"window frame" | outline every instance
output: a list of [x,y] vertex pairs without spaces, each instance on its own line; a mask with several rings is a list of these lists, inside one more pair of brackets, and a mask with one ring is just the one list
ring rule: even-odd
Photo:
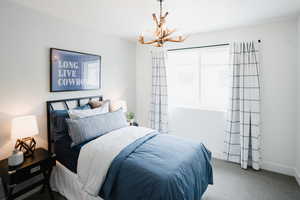
[[[171,104],[173,107],[180,108],[192,109],[206,111],[225,112],[226,112],[226,105],[222,108],[221,108],[217,106],[208,106],[210,105],[203,103],[205,102],[204,97],[205,90],[206,90],[202,80],[203,68],[208,65],[202,64],[202,61],[203,57],[201,54],[203,53],[203,49],[211,48],[216,47],[214,48],[223,47],[228,49],[228,56],[230,52],[229,45],[230,44],[221,44],[217,45],[213,45],[197,47],[186,48],[176,49],[171,49],[167,51],[168,54],[173,51],[182,51],[186,52],[190,50],[193,50],[197,52],[198,57],[198,61],[197,65],[198,69],[198,81],[197,79],[198,85],[198,98],[197,105],[188,105],[176,103],[177,104]],[[228,62],[227,66],[229,66],[230,62],[228,57]],[[215,67],[219,64],[214,64]],[[169,70],[167,65],[167,72]]]

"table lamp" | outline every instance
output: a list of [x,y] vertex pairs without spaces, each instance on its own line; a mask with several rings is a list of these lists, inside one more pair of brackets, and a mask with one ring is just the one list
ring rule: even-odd
[[127,102],[123,100],[114,100],[116,101],[112,101],[111,104],[111,111],[115,111],[121,108],[122,108],[123,112],[126,113],[127,111]]
[[19,150],[23,152],[25,157],[33,156],[32,155],[36,147],[36,143],[33,137],[39,133],[38,128],[36,117],[32,115],[27,116],[17,117],[12,120],[11,137],[13,139],[17,139],[15,146],[15,149]]

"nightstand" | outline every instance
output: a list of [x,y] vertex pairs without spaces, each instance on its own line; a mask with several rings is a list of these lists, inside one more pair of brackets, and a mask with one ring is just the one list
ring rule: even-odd
[[132,122],[131,124],[130,122],[130,126],[134,126],[138,127],[140,125],[136,122]]
[[[52,169],[55,164],[55,155],[50,154],[47,150],[40,148],[36,149],[31,157],[24,158],[24,162],[20,166],[14,167],[8,167],[8,159],[0,160],[0,175],[4,188],[7,199],[10,200],[14,199],[19,196],[24,194],[37,187],[42,185],[44,190],[45,185],[49,190],[49,194],[52,200],[53,199],[52,194],[49,183],[50,176]],[[44,177],[34,182],[27,181],[37,176],[42,176]],[[17,185],[22,183],[26,182],[23,187],[15,191]]]

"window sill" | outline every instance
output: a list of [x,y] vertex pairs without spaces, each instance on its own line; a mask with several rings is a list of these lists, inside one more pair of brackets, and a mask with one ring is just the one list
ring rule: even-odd
[[205,111],[220,112],[224,113],[227,111],[224,109],[217,108],[211,107],[203,107],[205,106],[201,107],[192,106],[180,105],[170,105],[170,108],[185,109],[197,110],[201,111]]

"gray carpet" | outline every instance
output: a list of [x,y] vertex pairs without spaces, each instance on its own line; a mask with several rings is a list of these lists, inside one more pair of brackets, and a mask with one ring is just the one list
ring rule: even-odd
[[204,195],[202,200],[300,200],[300,188],[296,181],[294,177],[287,176],[263,170],[259,171],[247,170],[240,169],[239,165],[226,162],[218,160],[214,160],[214,185],[210,186]]
[[[233,164],[218,160],[213,160],[214,170],[214,180],[215,184],[209,187],[201,200],[300,200],[300,188],[295,179],[291,177],[262,170],[263,171],[244,170],[240,169],[239,165]],[[45,192],[41,194],[36,194],[26,200],[46,200],[50,199],[46,189]],[[54,192],[55,200],[64,200],[66,199]]]

